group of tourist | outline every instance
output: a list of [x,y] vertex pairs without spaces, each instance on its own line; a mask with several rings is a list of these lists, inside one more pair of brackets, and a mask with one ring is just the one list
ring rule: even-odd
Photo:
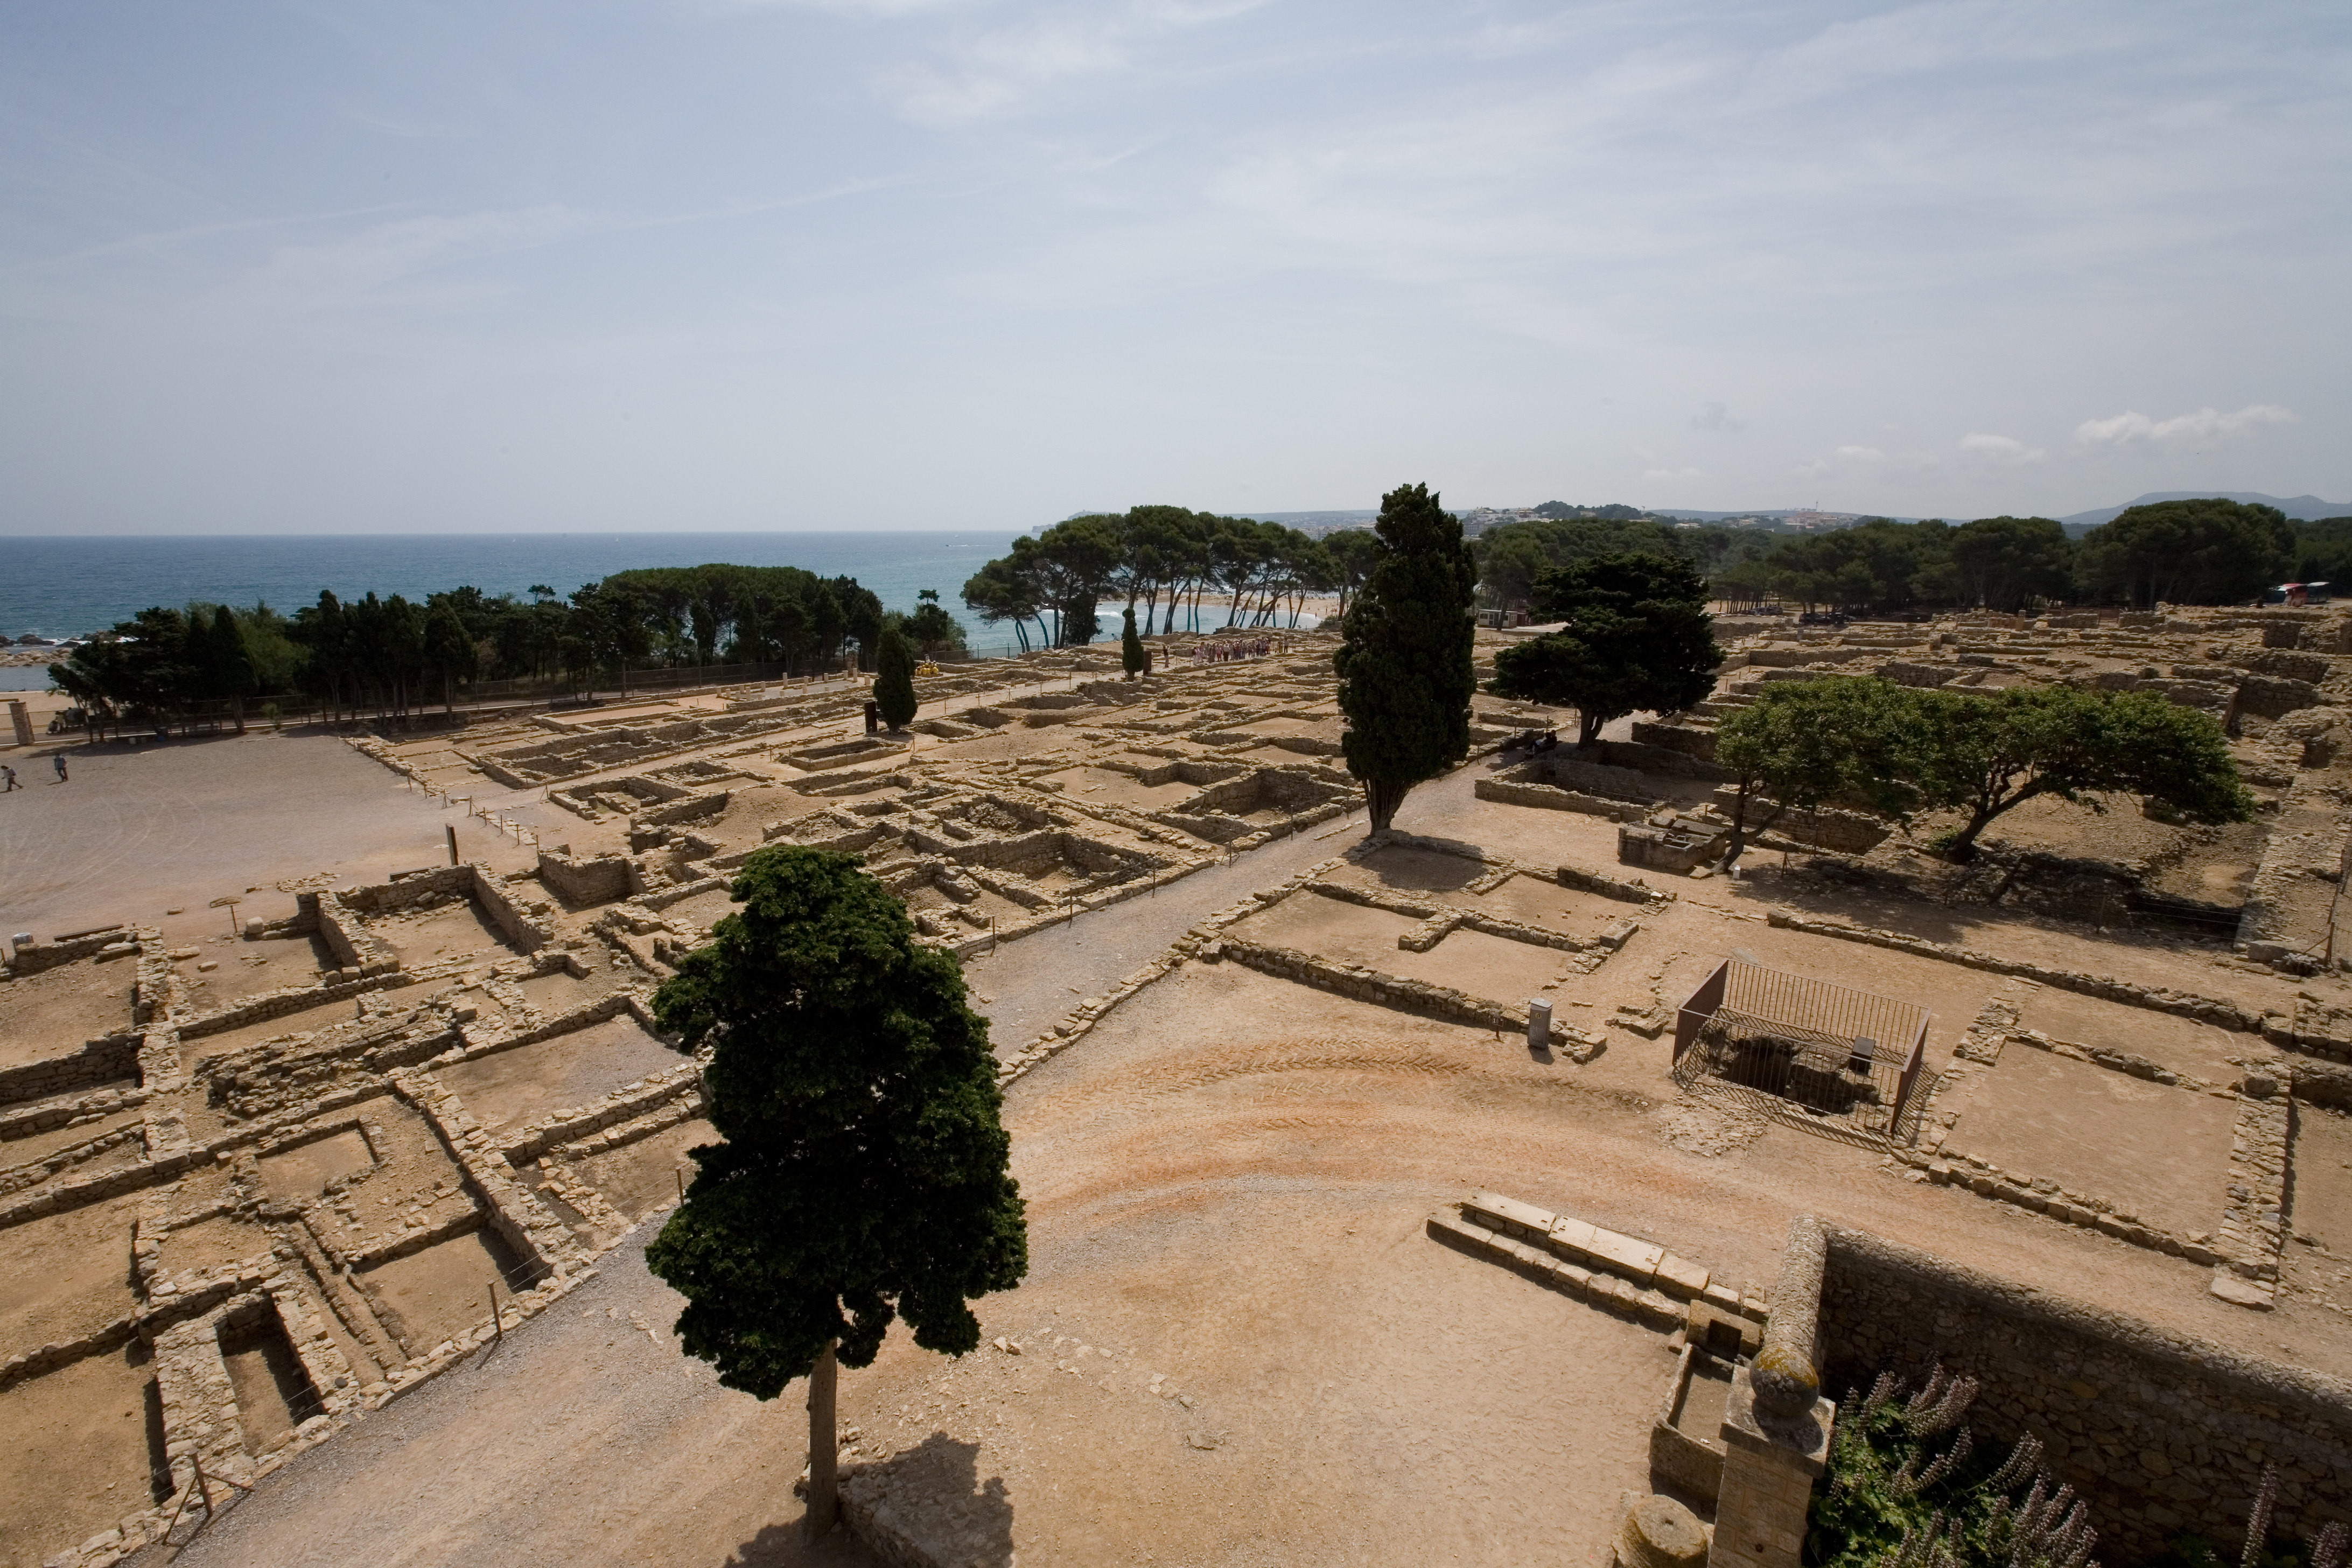
[[1230,662],[1252,657],[1263,657],[1271,652],[1271,639],[1261,637],[1256,639],[1200,644],[1195,646],[1192,656],[1195,664],[1213,664]]
[[1509,748],[1527,751],[1531,754],[1539,754],[1557,748],[1559,743],[1556,731],[1537,731],[1530,729],[1515,737],[1509,743]]
[[[15,768],[11,766],[0,765],[0,795],[26,787],[19,783]],[[63,752],[53,753],[53,763],[57,775],[57,782],[60,784],[69,782],[67,760]]]

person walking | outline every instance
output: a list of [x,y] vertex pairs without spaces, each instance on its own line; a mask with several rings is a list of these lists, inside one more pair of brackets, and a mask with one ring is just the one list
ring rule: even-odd
[[20,789],[16,772],[12,766],[0,765],[0,779],[5,779],[5,784],[0,785],[0,794]]
[[68,782],[68,763],[65,754],[61,752],[52,755],[58,784]]

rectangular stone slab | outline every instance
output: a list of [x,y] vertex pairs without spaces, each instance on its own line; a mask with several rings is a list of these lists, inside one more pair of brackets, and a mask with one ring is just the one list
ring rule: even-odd
[[1658,1261],[1655,1270],[1656,1287],[1668,1295],[1683,1300],[1696,1299],[1706,1290],[1710,1279],[1710,1270],[1667,1252]]
[[1464,1203],[1465,1213],[1472,1217],[1486,1216],[1498,1227],[1525,1237],[1544,1238],[1551,1230],[1556,1217],[1551,1213],[1502,1195],[1476,1190]]
[[1585,1249],[1590,1258],[1601,1267],[1632,1281],[1637,1288],[1645,1289],[1653,1285],[1659,1262],[1665,1256],[1664,1247],[1596,1227]]

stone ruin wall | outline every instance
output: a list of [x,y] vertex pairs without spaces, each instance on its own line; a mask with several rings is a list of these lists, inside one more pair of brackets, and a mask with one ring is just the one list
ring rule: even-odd
[[2352,1384],[2278,1365],[2252,1363],[2210,1343],[2175,1335],[2131,1317],[2034,1291],[1874,1236],[1804,1216],[1790,1228],[1768,1342],[1799,1350],[1822,1368],[1823,1393],[1834,1399],[1889,1371],[1918,1385],[1935,1364],[1980,1380],[1970,1424],[2003,1449],[2029,1432],[2047,1446],[2046,1466],[2091,1501],[2103,1560],[2153,1558],[2183,1530],[2222,1540],[2240,1531],[2266,1465],[2276,1465],[2281,1479],[2273,1534],[2311,1538],[2329,1521],[2352,1520]]

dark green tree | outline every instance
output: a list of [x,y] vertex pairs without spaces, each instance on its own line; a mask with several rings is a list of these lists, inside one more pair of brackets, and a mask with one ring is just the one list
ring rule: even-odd
[[904,618],[901,627],[925,658],[934,658],[940,652],[960,647],[962,642],[961,630],[954,618],[941,605],[936,589],[920,590],[917,609]]
[[1579,710],[1579,747],[1591,746],[1606,723],[1634,711],[1671,712],[1693,706],[1708,695],[1724,654],[1714,639],[1706,581],[1691,564],[1670,555],[1630,553],[1591,557],[1541,573],[1535,585],[1537,615],[1568,623],[1561,631],[1507,647],[1497,653],[1492,690],[1500,695]]
[[2065,687],[2011,688],[1985,696],[1934,689],[1915,693],[1923,710],[1905,767],[1927,806],[1963,810],[1968,819],[1942,846],[1956,860],[1971,858],[1978,837],[1999,816],[2036,796],[2052,795],[2099,812],[2103,795],[2136,795],[2203,824],[2251,821],[2253,806],[2241,782],[2220,723],[2209,715],[2147,692],[2105,692]]
[[457,682],[473,679],[478,667],[477,650],[455,606],[443,595],[436,595],[429,612],[425,633],[424,665],[429,676],[440,682],[446,712],[454,712],[454,687]]
[[1949,531],[1949,571],[1956,590],[1949,595],[1962,605],[2013,614],[2026,608],[2034,599],[2064,595],[2070,587],[2074,548],[2058,521],[2043,518],[2002,516],[1975,520]]
[[1472,612],[1477,572],[1459,524],[1423,483],[1401,488],[1385,495],[1374,531],[1378,542],[1373,563],[1342,622],[1343,643],[1334,660],[1339,679],[1339,705],[1349,724],[1341,743],[1349,772],[1364,783],[1373,832],[1385,832],[1411,787],[1461,762],[1469,749],[1469,701],[1475,691]]
[[2084,588],[2095,597],[2147,607],[2159,603],[2222,604],[2250,601],[2276,581],[2294,561],[2294,531],[2279,510],[2269,506],[2213,499],[2165,501],[2133,507],[2083,537],[2076,559],[2076,572]]
[[981,1342],[969,1299],[1017,1285],[1028,1268],[1024,1204],[1013,1177],[986,1023],[971,1010],[956,960],[918,942],[903,904],[844,854],[793,846],[759,850],[747,858],[730,895],[740,906],[656,992],[655,1015],[683,1051],[711,1047],[704,1079],[719,1142],[690,1151],[699,1169],[685,1200],[647,1250],[648,1268],[688,1299],[676,1327],[688,1353],[714,1363],[722,1384],[772,1400],[795,1378],[810,1378],[809,1530],[820,1534],[835,1521],[835,1364],[871,1365],[895,1317],[905,1317],[920,1348],[961,1356]]
[[1335,531],[1322,542],[1333,571],[1333,585],[1339,599],[1338,613],[1343,620],[1352,597],[1368,577],[1378,549],[1377,536],[1370,530],[1352,528]]
[[1147,667],[1148,655],[1138,631],[1135,610],[1131,605],[1124,611],[1121,641],[1121,658],[1122,668],[1128,679],[1132,679]]
[[1750,833],[1765,833],[1787,809],[1811,810],[1832,805],[1862,805],[1891,815],[1905,815],[1920,798],[1907,780],[1924,712],[1914,689],[1872,677],[1830,677],[1811,681],[1769,684],[1746,707],[1727,717],[1718,727],[1716,762],[1731,773],[1738,787],[1725,865],[1738,861]]
[[893,626],[880,634],[877,677],[871,689],[887,727],[893,731],[902,731],[917,712],[919,705],[912,680],[913,658],[905,637]]
[[201,626],[205,641],[201,667],[205,698],[229,702],[238,734],[246,733],[246,705],[258,689],[258,679],[236,614],[226,605],[215,605],[207,616],[192,610],[190,618],[191,664],[198,664],[194,645]]

